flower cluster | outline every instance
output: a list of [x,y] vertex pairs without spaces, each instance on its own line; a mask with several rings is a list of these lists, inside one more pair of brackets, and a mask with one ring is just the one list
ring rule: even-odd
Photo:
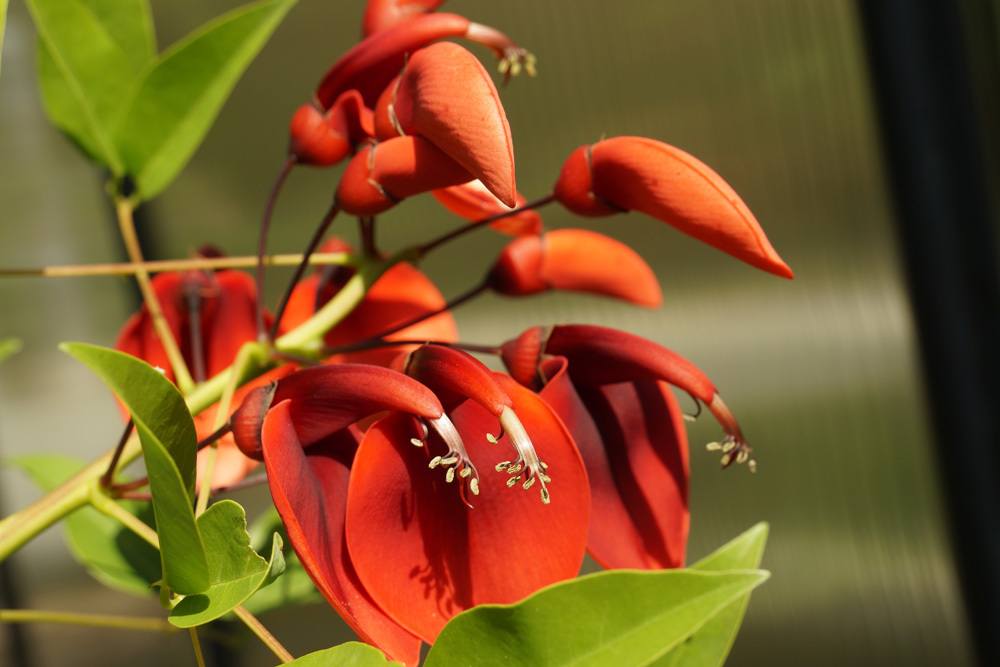
[[[757,464],[734,416],[704,372],[677,353],[630,333],[585,324],[531,328],[504,344],[483,346],[460,343],[450,309],[484,290],[519,298],[550,290],[587,291],[654,308],[662,301],[656,275],[636,252],[612,238],[584,229],[545,230],[536,208],[555,202],[578,215],[600,217],[639,211],[767,272],[792,277],[747,206],[716,172],[679,148],[643,137],[614,137],[579,147],[565,161],[551,194],[529,203],[517,192],[512,134],[496,86],[479,60],[449,37],[486,44],[497,53],[502,74],[534,73],[534,58],[500,31],[436,10],[441,0],[369,0],[364,19],[364,38],[328,70],[311,101],[293,114],[287,171],[294,165],[325,167],[346,161],[331,208],[309,251],[314,250],[337,211],[355,215],[370,233],[378,215],[410,197],[430,192],[447,210],[476,223],[427,243],[390,267],[366,292],[354,310],[325,333],[317,360],[285,359],[271,373],[240,389],[227,429],[228,463],[215,469],[221,484],[233,481],[263,460],[273,500],[297,554],[321,593],[362,638],[409,665],[418,660],[420,641],[432,642],[450,617],[477,604],[512,602],[547,584],[575,576],[587,551],[604,567],[667,568],[683,565],[688,528],[688,443],[674,388],[708,408],[725,435],[708,449],[720,451],[722,467]],[[361,264],[324,268],[295,281],[274,318],[260,309],[254,282],[239,272],[161,274],[153,281],[167,320],[199,381],[230,365],[242,343],[294,331],[347,289]],[[412,263],[442,243],[486,224],[513,237],[469,292],[449,302]],[[165,368],[169,365],[144,310],[125,324],[118,347]],[[508,373],[492,372],[468,352],[500,358]],[[370,235],[357,262],[383,261]],[[322,250],[351,251],[342,241],[330,238]]]

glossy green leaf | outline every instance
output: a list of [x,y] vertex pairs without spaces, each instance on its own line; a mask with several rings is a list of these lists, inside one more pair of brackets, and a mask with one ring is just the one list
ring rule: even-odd
[[162,191],[176,176],[198,147],[236,83],[296,0],[263,0],[232,11],[212,21],[172,46],[144,76],[132,96],[116,136],[129,172],[135,179],[140,197],[147,200]]
[[[659,667],[717,667],[724,664],[734,642],[751,596],[747,593],[727,606],[688,639],[653,664]],[[761,562],[768,534],[768,524],[760,523],[690,567],[694,570],[715,571],[758,568]]]
[[[161,577],[160,557],[157,550],[113,519],[90,507],[84,507],[70,514],[63,523],[67,543],[73,556],[95,578],[103,584],[123,592],[147,596],[152,593],[151,584]],[[9,461],[24,470],[43,491],[50,491],[83,467],[84,461],[58,455],[34,455],[15,458]],[[121,501],[122,507],[152,526],[152,512],[148,503]]]
[[187,595],[202,593],[209,587],[210,580],[205,549],[196,526],[192,505],[192,495],[194,486],[196,445],[194,425],[189,412],[179,392],[162,374],[143,361],[114,350],[81,343],[63,343],[60,348],[89,367],[110,387],[131,413],[142,447],[151,489],[165,583],[174,591]]
[[513,605],[481,605],[458,615],[443,629],[428,656],[425,667],[441,667],[447,665],[533,665],[542,666],[573,665],[647,665],[689,637],[726,606],[766,580],[768,572],[753,570],[702,572],[686,570],[647,571],[621,570],[603,572],[552,585]]
[[285,566],[282,553],[282,540],[278,532],[272,535],[270,560],[266,561],[251,547],[244,508],[233,500],[223,500],[210,506],[197,521],[207,553],[210,583],[208,590],[201,594],[186,597],[175,606],[168,619],[177,627],[191,627],[210,622],[228,613],[281,574]]
[[397,662],[388,660],[380,650],[360,642],[348,642],[336,646],[307,654],[286,664],[298,667],[382,667],[389,665],[401,665]]
[[[21,350],[22,344],[20,340],[12,338],[8,338],[0,340],[0,362],[15,354]],[[2,32],[0,32],[0,37],[2,37]],[[4,0],[0,0],[1,4]]]
[[136,40],[132,37],[122,39],[119,34],[129,22],[119,17],[138,4],[131,0],[25,0],[37,29],[39,40],[39,81],[46,110],[54,124],[64,131],[89,154],[117,175],[122,174],[123,166],[120,154],[112,139],[113,127],[122,107],[122,101],[128,97],[137,75],[137,68],[146,64],[134,56]]
[[[285,570],[276,581],[260,589],[242,605],[253,614],[258,615],[276,609],[298,605],[323,602],[323,598],[293,551],[285,554]],[[249,529],[251,544],[255,550],[260,551],[266,548],[274,533],[279,533],[287,544],[287,536],[277,511],[272,507],[252,522]]]
[[0,0],[0,64],[2,64],[2,52],[5,30],[8,0]]

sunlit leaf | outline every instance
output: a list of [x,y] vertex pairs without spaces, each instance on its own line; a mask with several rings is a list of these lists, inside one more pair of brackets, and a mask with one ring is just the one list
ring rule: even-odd
[[7,0],[0,0],[0,63],[2,63],[2,50],[4,38],[6,22],[6,18],[8,2]]
[[348,642],[336,646],[307,654],[287,664],[296,667],[384,667],[388,665],[400,665],[401,663],[390,661],[377,648],[358,642]]
[[769,573],[757,570],[706,572],[686,570],[647,571],[621,570],[598,573],[550,586],[514,605],[481,605],[458,615],[444,628],[427,657],[426,666],[463,665],[647,665],[688,638],[725,607],[767,579]]
[[[160,557],[158,551],[113,519],[90,507],[84,507],[70,514],[63,522],[67,543],[75,559],[85,567],[90,574],[103,584],[123,592],[147,596],[152,593],[151,584],[161,577]],[[59,455],[33,455],[14,458],[9,461],[22,468],[43,491],[50,491],[83,467],[83,461]],[[152,513],[149,503],[121,501],[121,506],[152,526]]]
[[[12,338],[5,339],[0,339],[0,362],[15,354],[21,350],[22,344],[20,340]],[[2,32],[0,32],[0,37],[2,37]],[[0,0],[1,4],[4,0]]]
[[277,533],[273,533],[270,555],[270,560],[266,561],[251,548],[244,508],[233,500],[223,500],[210,506],[197,520],[208,560],[210,586],[204,593],[186,597],[175,606],[169,617],[170,622],[179,627],[190,627],[204,624],[224,615],[245,601],[259,589],[280,575],[285,567],[282,552],[282,539]]
[[146,72],[126,107],[123,121],[116,135],[128,171],[135,179],[140,197],[146,199],[155,196],[173,180],[198,147],[236,83],[296,0],[263,0],[237,9],[210,22],[170,47],[153,67]]
[[205,549],[196,526],[192,506],[196,444],[193,422],[182,397],[174,386],[162,374],[143,361],[114,350],[81,343],[63,343],[60,348],[90,368],[109,386],[131,413],[142,447],[151,489],[165,582],[172,590],[187,595],[201,593],[208,588],[210,581]]
[[25,0],[39,35],[39,81],[46,110],[54,124],[64,131],[90,155],[108,168],[113,174],[120,175],[123,169],[121,157],[112,139],[112,130],[124,99],[128,97],[139,68],[146,64],[134,55],[137,41],[134,37],[122,39],[118,33],[126,32],[124,26],[135,22],[119,18],[123,13],[135,11],[137,3],[131,0]]
[[[750,599],[749,592],[721,610],[718,614],[684,642],[654,663],[658,667],[717,667],[724,664],[734,642]],[[761,562],[768,533],[767,523],[760,523],[693,565],[690,569],[704,571],[714,571],[758,568]]]

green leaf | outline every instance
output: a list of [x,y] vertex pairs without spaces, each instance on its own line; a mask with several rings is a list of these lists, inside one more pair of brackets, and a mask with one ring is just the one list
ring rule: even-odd
[[336,646],[307,654],[286,664],[298,667],[381,667],[388,665],[400,665],[401,663],[389,661],[380,650],[360,642],[348,642]]
[[[15,354],[21,350],[22,344],[20,340],[12,338],[8,338],[0,340],[0,362],[3,362],[7,358]],[[0,39],[2,39],[2,24],[0,24]],[[0,0],[1,5],[6,0]],[[0,13],[0,20],[2,20],[2,13]]]
[[[90,507],[84,507],[69,515],[64,522],[66,540],[73,556],[95,578],[103,584],[123,592],[146,596],[151,594],[151,584],[161,577],[160,557],[158,551],[113,519]],[[15,458],[9,461],[23,469],[42,490],[50,491],[83,467],[84,461],[58,455],[34,455]],[[121,506],[152,526],[152,513],[148,503],[121,501]]]
[[481,605],[458,615],[444,628],[428,655],[426,666],[461,665],[648,665],[694,633],[719,611],[767,579],[768,572],[753,570],[702,572],[686,570],[647,571],[621,570],[603,572],[552,585],[513,605]]
[[[148,8],[136,0],[25,0],[39,35],[39,82],[46,110],[54,124],[65,132],[89,154],[117,175],[122,175],[123,165],[120,154],[112,139],[112,131],[124,100],[128,97],[139,70],[149,59],[150,37]],[[137,28],[144,19],[147,36],[137,37]]]
[[251,548],[244,508],[233,500],[223,500],[210,506],[198,519],[198,527],[205,545],[211,585],[205,593],[186,597],[175,606],[168,619],[177,627],[191,627],[207,623],[224,615],[245,601],[260,588],[279,576],[285,567],[281,549],[282,540],[279,534],[273,533],[270,560],[266,561]]
[[[723,665],[731,649],[743,619],[750,597],[748,593],[728,605],[686,641],[654,663],[658,667],[717,667]],[[768,524],[759,523],[711,554],[691,566],[692,570],[713,571],[740,569],[755,569],[760,565],[768,535]]]
[[205,592],[210,582],[205,549],[196,525],[192,506],[195,472],[196,439],[193,422],[183,399],[174,386],[159,372],[143,361],[114,350],[81,343],[63,343],[60,348],[89,367],[111,388],[131,413],[142,447],[151,489],[165,583],[174,591],[187,595]]
[[[259,615],[275,609],[298,605],[321,602],[323,598],[295,554],[291,552],[285,556],[285,570],[279,579],[260,589],[242,605],[253,614]],[[251,523],[249,531],[253,548],[259,551],[267,547],[267,543],[275,532],[280,534],[287,543],[287,537],[283,525],[275,509],[272,507]]]
[[0,63],[2,63],[2,50],[4,38],[6,17],[8,2],[8,0],[0,0]]
[[296,0],[263,0],[237,9],[213,20],[171,47],[144,76],[134,92],[116,136],[129,172],[136,180],[139,198],[149,199],[164,189],[176,176],[198,147],[238,80]]

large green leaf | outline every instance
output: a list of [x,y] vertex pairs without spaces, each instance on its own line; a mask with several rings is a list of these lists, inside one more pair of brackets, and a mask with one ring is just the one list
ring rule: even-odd
[[[750,599],[749,592],[721,610],[718,614],[684,642],[654,663],[658,667],[717,667],[724,664],[734,642]],[[768,535],[768,524],[760,523],[690,567],[694,570],[707,571],[717,571],[737,569],[755,569],[760,565]]]
[[272,535],[270,560],[266,561],[251,547],[244,508],[233,500],[223,500],[210,506],[197,520],[207,554],[210,582],[209,589],[202,594],[184,597],[170,613],[169,621],[179,627],[191,627],[207,623],[226,614],[246,600],[260,588],[279,576],[285,568],[281,549],[283,541],[277,532]]
[[401,663],[389,661],[378,649],[360,642],[348,642],[336,646],[307,654],[286,664],[296,667],[384,667],[388,665],[400,665]]
[[427,658],[426,667],[450,665],[521,665],[544,666],[569,665],[648,665],[686,639],[724,608],[767,579],[768,572],[753,570],[706,572],[683,570],[651,571],[618,570],[594,574],[550,586],[514,605],[482,605],[458,615],[443,629]]
[[[69,515],[64,522],[65,534],[71,554],[99,581],[112,588],[132,594],[147,595],[151,594],[151,584],[161,577],[160,557],[158,551],[113,519],[90,507],[84,507]],[[23,469],[42,490],[50,491],[83,467],[84,461],[58,455],[34,455],[15,458],[10,461]],[[122,506],[148,524],[152,524],[152,513],[148,503],[121,501]]]
[[171,47],[145,75],[135,90],[116,136],[128,171],[135,179],[140,197],[146,200],[156,195],[173,180],[197,148],[238,80],[296,0],[263,0],[230,12],[210,22]]
[[159,539],[164,581],[172,590],[187,595],[202,593],[209,587],[210,580],[205,549],[196,525],[192,505],[195,470],[196,443],[194,425],[183,399],[174,386],[162,374],[143,361],[114,350],[81,343],[63,343],[60,348],[92,369],[114,392],[131,413],[142,447],[151,489]]
[[117,175],[122,174],[123,166],[120,154],[112,138],[112,130],[124,99],[128,97],[139,68],[146,64],[134,54],[138,40],[133,36],[122,38],[123,26],[134,22],[119,17],[135,9],[136,0],[25,0],[39,35],[39,80],[45,106],[53,122],[80,144],[83,149]]
[[[0,339],[0,362],[1,362],[20,351],[22,344],[20,340],[12,338],[5,339]],[[2,30],[0,30],[0,39],[2,39]],[[6,0],[0,0],[1,4]],[[0,14],[0,19],[2,19],[2,14]],[[0,29],[2,29],[2,25],[0,25]]]
[[8,0],[0,0],[0,63],[2,63],[2,50],[4,38],[6,17],[7,12]]

